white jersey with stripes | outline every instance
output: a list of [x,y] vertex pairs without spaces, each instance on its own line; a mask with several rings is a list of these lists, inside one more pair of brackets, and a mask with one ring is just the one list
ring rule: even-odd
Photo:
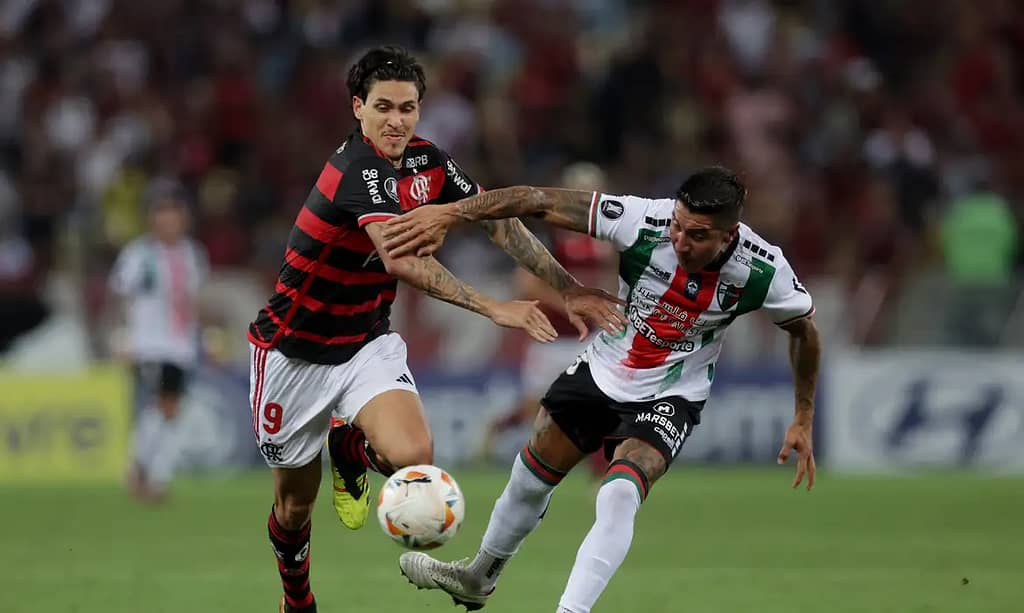
[[622,403],[668,396],[681,396],[691,401],[707,400],[714,377],[714,370],[728,326],[739,316],[762,308],[778,326],[814,314],[813,302],[778,247],[770,244],[741,222],[737,239],[717,263],[697,273],[688,273],[680,267],[668,233],[675,200],[596,194],[591,202],[589,233],[596,238],[611,242],[620,253],[619,297],[627,302],[626,313],[629,324],[624,332],[617,335],[601,332],[588,347],[586,356],[596,383],[606,395]]
[[199,355],[199,292],[208,274],[208,261],[205,249],[192,239],[182,239],[171,245],[164,244],[149,235],[144,235],[125,246],[114,264],[109,281],[111,290],[125,301],[129,349],[136,362],[166,362],[189,368],[193,366]]

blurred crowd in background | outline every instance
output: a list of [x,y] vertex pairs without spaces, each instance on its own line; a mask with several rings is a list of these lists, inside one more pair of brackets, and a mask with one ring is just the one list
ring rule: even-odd
[[[814,292],[833,343],[1024,346],[1021,231],[1024,214],[1024,5],[1012,0],[926,0],[203,0],[0,0],[0,352],[49,324],[54,345],[36,336],[34,346],[60,346],[78,330],[82,355],[105,357],[117,352],[109,336],[107,277],[117,251],[147,228],[142,194],[153,179],[180,181],[190,196],[195,235],[208,251],[213,277],[203,311],[209,322],[208,351],[229,356],[245,351],[244,328],[269,295],[290,226],[325,160],[354,126],[345,79],[349,65],[370,45],[404,44],[424,62],[429,80],[418,133],[449,151],[486,188],[518,184],[560,185],[567,167],[589,161],[603,169],[606,192],[668,197],[692,168],[717,162],[738,170],[750,190],[744,220],[783,249]],[[441,352],[455,365],[514,354],[513,342],[483,319],[407,295],[395,323],[408,339],[413,363]],[[463,231],[447,243],[440,258],[458,274],[494,293],[508,292],[513,265],[478,232]],[[471,325],[487,332],[465,335]]]

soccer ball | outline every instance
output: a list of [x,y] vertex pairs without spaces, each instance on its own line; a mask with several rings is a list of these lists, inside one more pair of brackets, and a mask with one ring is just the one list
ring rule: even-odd
[[418,550],[432,549],[438,547],[454,537],[462,523],[465,515],[465,502],[459,486],[446,471],[434,465],[416,465],[402,468],[389,477],[381,489],[377,506],[377,516],[383,531],[395,541],[406,548]]

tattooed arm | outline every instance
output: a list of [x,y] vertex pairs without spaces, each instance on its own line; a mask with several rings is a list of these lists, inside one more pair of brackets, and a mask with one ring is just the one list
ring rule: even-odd
[[612,334],[620,332],[626,324],[625,316],[616,308],[622,301],[602,290],[582,286],[550,253],[538,239],[517,219],[507,219],[479,221],[494,243],[500,247],[516,261],[520,267],[528,271],[558,292],[561,296],[565,313],[579,333],[581,342],[588,334],[587,320]]
[[583,233],[588,233],[588,220],[594,192],[588,191],[553,188],[541,188],[526,186],[518,186],[486,192],[459,201],[448,206],[455,207],[450,213],[460,222],[527,216],[536,216],[554,225]]
[[480,225],[487,233],[493,243],[501,248],[523,268],[542,280],[561,293],[571,288],[580,287],[580,283],[568,272],[562,266],[536,237],[519,219],[480,220]]
[[388,221],[385,233],[385,247],[394,255],[415,253],[421,255],[433,253],[440,245],[448,228],[458,223],[526,216],[534,216],[554,225],[583,233],[588,232],[588,221],[594,192],[553,188],[540,188],[525,186],[516,186],[481,193],[451,204],[424,206]]
[[798,457],[796,474],[791,487],[796,488],[806,474],[808,490],[812,489],[815,481],[816,465],[813,453],[813,425],[815,392],[819,368],[821,349],[820,336],[813,317],[805,317],[782,327],[790,335],[789,352],[794,379],[795,395],[795,416],[785,435],[783,446],[778,455],[778,463],[784,463],[788,458],[791,450],[796,450]]
[[504,327],[521,328],[536,340],[543,342],[554,340],[558,335],[535,301],[513,301],[503,303],[481,293],[459,279],[432,257],[405,256],[396,258],[389,256],[383,246],[383,221],[366,225],[365,229],[378,251],[388,273],[435,298],[488,317],[497,324]]

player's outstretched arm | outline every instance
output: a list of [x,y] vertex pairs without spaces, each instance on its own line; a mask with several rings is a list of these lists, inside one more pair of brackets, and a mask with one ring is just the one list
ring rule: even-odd
[[383,221],[366,225],[365,230],[375,245],[388,273],[435,298],[488,317],[499,326],[522,329],[539,342],[549,342],[557,338],[557,334],[545,314],[539,309],[537,301],[517,301],[501,302],[479,292],[459,279],[432,257],[405,256],[396,258],[391,257],[383,247]]
[[600,289],[584,287],[556,260],[546,248],[526,227],[519,219],[484,220],[479,222],[493,242],[513,258],[519,266],[528,271],[546,283],[561,294],[570,321],[580,334],[579,340],[585,339],[589,332],[586,321],[598,326],[612,334],[617,334],[625,328],[626,322],[625,316],[616,306],[626,304],[616,297]]
[[385,233],[385,247],[393,257],[409,254],[430,255],[442,244],[448,228],[459,223],[527,216],[536,216],[554,225],[583,233],[588,232],[588,219],[594,192],[553,188],[541,188],[526,186],[515,186],[481,193],[451,204],[423,206],[388,221]]
[[806,475],[807,481],[807,489],[811,490],[814,486],[816,467],[813,452],[813,442],[812,438],[815,392],[819,368],[821,349],[820,337],[814,318],[810,316],[785,325],[783,329],[790,335],[789,348],[790,363],[793,371],[795,392],[795,413],[794,420],[787,430],[782,448],[778,457],[778,463],[784,463],[788,458],[791,450],[796,451],[798,456],[797,470],[792,487],[797,488]]

